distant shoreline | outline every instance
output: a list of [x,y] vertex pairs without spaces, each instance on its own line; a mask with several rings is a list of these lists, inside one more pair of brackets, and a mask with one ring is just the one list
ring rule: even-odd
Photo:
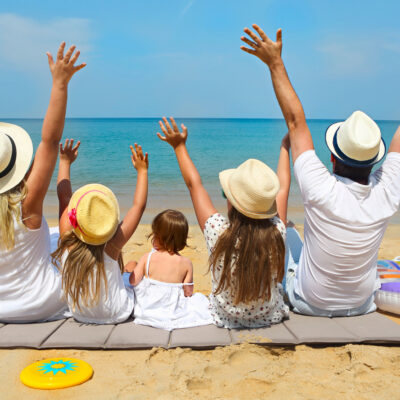
[[[223,121],[232,120],[245,120],[252,121],[256,120],[263,121],[280,121],[285,122],[284,118],[268,117],[191,117],[173,116],[177,120],[219,120]],[[154,116],[150,117],[66,117],[66,120],[135,120],[160,120],[163,116]],[[43,121],[44,117],[33,117],[29,118],[15,117],[0,117],[0,121],[14,121],[18,120],[35,121]],[[324,118],[307,118],[307,121],[323,122],[328,121],[340,121],[344,120],[349,116],[345,115],[347,116]],[[400,120],[392,119],[375,119],[376,122],[383,122],[396,123],[400,124]]]

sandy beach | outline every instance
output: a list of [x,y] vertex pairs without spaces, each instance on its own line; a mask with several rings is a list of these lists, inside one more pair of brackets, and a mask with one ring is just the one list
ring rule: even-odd
[[[180,349],[168,350],[160,349],[129,351],[43,350],[0,350],[0,363],[3,367],[0,376],[0,396],[1,400],[18,398],[39,399],[184,399],[245,399],[249,398],[290,399],[385,399],[399,399],[400,387],[400,348],[392,346],[353,345],[320,347],[312,346],[275,347],[269,348],[244,343],[213,350],[194,351],[190,349]],[[94,376],[89,382],[77,387],[49,392],[27,388],[19,380],[19,371],[32,362],[54,356],[77,357],[89,362],[94,368]],[[198,226],[190,226],[190,247],[182,252],[193,260],[195,290],[207,294],[210,290],[210,278],[208,273],[206,247]],[[136,259],[151,248],[146,236],[150,231],[149,225],[141,225],[123,251],[125,261]],[[400,225],[390,225],[387,231],[380,250],[379,258],[390,258],[399,255]],[[302,226],[296,226],[302,234]],[[392,318],[399,323],[400,319]]]

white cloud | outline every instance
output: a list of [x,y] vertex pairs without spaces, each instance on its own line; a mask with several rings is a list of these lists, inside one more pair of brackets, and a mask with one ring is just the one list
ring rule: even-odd
[[59,45],[62,41],[66,41],[67,46],[75,44],[82,53],[87,53],[90,48],[90,42],[93,35],[90,28],[90,23],[88,19],[70,18],[60,18],[47,21],[41,21],[28,18],[13,14],[0,14],[0,64],[10,65],[26,72],[30,71],[35,72],[39,69],[43,69],[43,65],[47,62],[46,52],[48,51],[55,56]]
[[323,54],[327,72],[335,76],[346,76],[350,77],[354,76],[363,77],[370,76],[385,68],[388,57],[393,57],[400,52],[399,39],[398,35],[386,34],[388,35],[376,35],[370,34],[357,37],[343,37],[327,38],[318,45],[317,50]]
[[193,5],[195,1],[196,0],[188,0],[188,2],[182,10],[180,14],[181,17],[185,15]]

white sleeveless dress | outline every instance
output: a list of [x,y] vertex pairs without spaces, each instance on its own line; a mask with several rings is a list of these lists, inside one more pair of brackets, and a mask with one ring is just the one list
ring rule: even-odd
[[50,254],[51,250],[49,229],[46,221],[43,217],[40,229],[31,230],[14,220],[15,234],[15,247],[11,250],[0,249],[0,322],[15,323],[26,323],[63,318],[67,307],[61,286],[61,273],[52,265]]
[[134,288],[136,300],[134,312],[134,323],[139,324],[146,325],[161,329],[170,330],[212,324],[213,320],[208,309],[209,305],[208,298],[200,293],[195,293],[190,297],[184,297],[183,285],[190,285],[187,283],[167,283],[149,278],[149,266],[151,255],[157,250],[153,249],[148,256],[146,267],[146,274],[138,285]]
[[[74,306],[70,298],[68,296],[68,304],[73,317],[78,321],[85,323],[102,324],[114,324],[123,322],[129,318],[132,314],[134,306],[134,293],[132,287],[126,287],[123,280],[118,262],[110,257],[104,251],[104,265],[107,282],[107,292],[105,289],[104,281],[101,281],[99,302],[91,306],[85,306],[80,303],[80,309]],[[65,251],[62,256],[62,266],[64,266],[69,252]]]

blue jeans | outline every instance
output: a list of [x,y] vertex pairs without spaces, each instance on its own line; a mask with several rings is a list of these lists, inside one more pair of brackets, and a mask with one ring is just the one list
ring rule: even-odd
[[376,306],[374,302],[375,294],[373,293],[364,304],[358,307],[349,309],[329,311],[330,310],[323,310],[308,303],[296,293],[294,286],[295,286],[295,279],[302,247],[302,242],[300,237],[295,228],[287,228],[285,267],[285,275],[283,284],[294,312],[301,314],[313,316],[332,317],[338,317],[362,315],[372,312],[376,310]]

